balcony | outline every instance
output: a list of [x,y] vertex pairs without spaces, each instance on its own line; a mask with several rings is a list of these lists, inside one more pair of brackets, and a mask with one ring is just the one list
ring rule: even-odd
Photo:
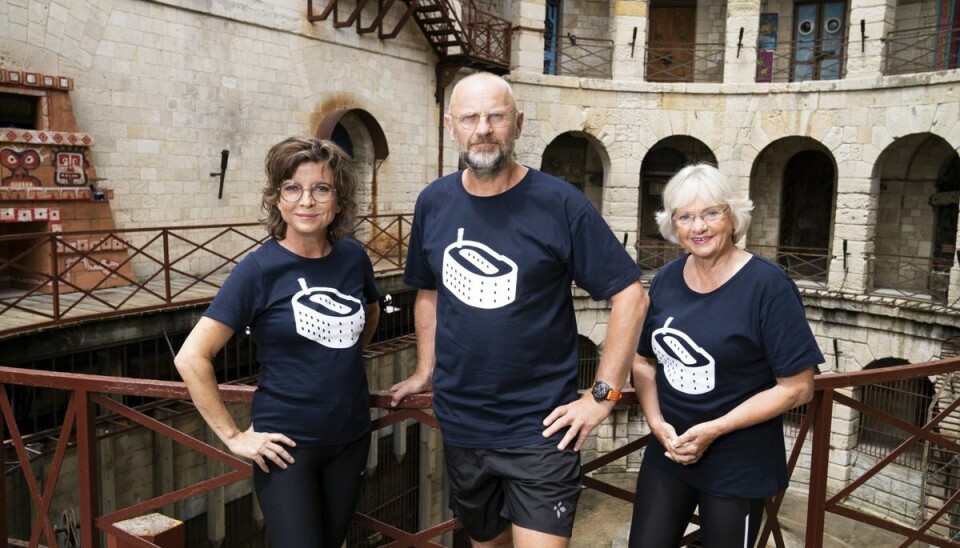
[[946,303],[950,277],[950,270],[954,260],[951,255],[946,258],[937,258],[875,253],[868,257],[868,266],[873,282],[873,294],[938,303]]
[[757,59],[756,82],[769,83],[795,82],[817,80],[833,80],[844,79],[846,72],[847,37],[813,40],[797,43],[786,41],[778,43],[774,49],[765,49],[765,44],[757,42]]
[[884,75],[890,75],[923,73],[960,68],[960,28],[952,28],[948,26],[932,26],[928,27],[897,30],[888,33],[885,40],[885,58]]
[[[21,474],[28,487],[33,524],[29,546],[58,545],[57,525],[50,505],[58,482],[76,482],[79,511],[77,531],[82,546],[98,546],[100,532],[139,546],[155,546],[120,529],[117,523],[251,478],[250,465],[175,427],[169,414],[157,411],[177,407],[180,414],[197,414],[185,401],[190,399],[183,383],[0,367],[0,409],[9,439],[5,441],[10,473]],[[926,511],[916,526],[907,526],[890,519],[884,519],[861,504],[848,504],[852,493],[878,475],[906,452],[925,454],[935,448],[940,460],[960,456],[960,446],[950,432],[960,403],[956,392],[938,400],[939,405],[919,427],[869,404],[846,395],[863,387],[937,376],[953,376],[960,371],[960,358],[851,373],[817,375],[815,399],[796,413],[796,427],[788,439],[790,474],[795,472],[802,453],[809,453],[809,493],[806,514],[806,547],[822,546],[824,535],[830,533],[828,515],[850,518],[905,543],[920,541],[942,546],[956,546],[946,514],[960,496],[955,487],[927,499]],[[109,434],[140,432],[171,441],[215,464],[206,479],[145,500],[121,504],[115,509],[100,513],[102,439]],[[831,420],[848,414],[851,410],[871,418],[872,423],[900,433],[898,441],[876,464],[828,493],[828,470],[831,466]],[[69,401],[59,427],[46,435],[51,447],[43,462],[50,468],[40,473],[40,462],[32,448],[37,436],[21,436],[8,393],[23,387],[62,393]],[[399,546],[436,546],[435,539],[460,527],[455,519],[426,524],[413,531],[382,521],[376,510],[358,512],[354,523],[370,537],[394,541]],[[434,430],[438,425],[430,410],[431,398],[429,393],[408,398],[396,410],[389,407],[389,393],[377,391],[370,394],[370,407],[375,411],[374,430],[397,428],[406,421]],[[645,447],[649,436],[643,436],[583,464],[583,487],[630,503],[633,492],[604,481],[604,476],[594,472]],[[759,545],[784,546],[779,512],[784,494],[766,500],[767,516]],[[221,393],[227,403],[249,405],[254,388],[246,385],[221,385]],[[700,540],[698,530],[687,534],[682,545],[688,546]],[[636,402],[630,391],[619,405],[623,410]],[[124,402],[125,398],[151,402],[134,406]],[[6,522],[0,519],[0,536],[7,537]],[[0,498],[0,511],[11,507]],[[0,484],[0,497],[7,493]]]
[[614,44],[613,40],[578,37],[569,34],[563,39],[563,46],[559,53],[559,59],[557,70],[558,75],[608,79],[612,78],[612,63]]
[[[6,287],[0,289],[0,337],[31,330],[54,327],[82,321],[205,303],[212,298],[234,265],[267,238],[262,226],[256,223],[243,224],[170,227],[138,229],[36,233],[0,236],[0,279]],[[377,274],[400,273],[405,260],[412,214],[387,214],[358,217],[354,233],[365,246]],[[100,258],[102,249],[118,250],[126,259],[110,261]]]
[[724,43],[658,43],[647,48],[645,73],[647,82],[658,82],[675,83],[679,82],[700,83],[718,83],[723,81],[724,49]]

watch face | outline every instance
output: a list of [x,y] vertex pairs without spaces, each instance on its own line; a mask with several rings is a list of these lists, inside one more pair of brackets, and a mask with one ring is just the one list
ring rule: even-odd
[[605,383],[601,381],[597,381],[594,385],[592,389],[592,394],[595,399],[599,401],[606,400],[608,394],[611,388]]

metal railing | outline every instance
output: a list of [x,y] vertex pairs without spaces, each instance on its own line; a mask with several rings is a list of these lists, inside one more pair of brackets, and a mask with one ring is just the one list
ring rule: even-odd
[[[7,252],[0,255],[0,281],[5,286],[0,292],[0,337],[19,332],[81,321],[204,303],[211,299],[230,271],[245,255],[259,246],[267,237],[261,225],[254,223],[241,224],[37,233],[0,236],[0,248]],[[402,271],[413,214],[387,214],[358,217],[355,232],[366,249],[378,274]]]
[[884,74],[888,75],[921,73],[960,68],[960,28],[945,25],[895,30],[885,36],[885,57]]
[[562,42],[557,69],[558,75],[608,79],[612,77],[612,64],[614,44],[613,40],[579,37],[569,34],[565,37],[558,37]]
[[638,239],[635,245],[637,252],[637,264],[645,273],[663,267],[669,262],[683,255],[685,252],[680,246],[664,240],[656,239]]
[[828,276],[831,256],[829,249],[823,248],[813,248],[794,246],[781,246],[747,245],[748,250],[773,261],[780,265],[794,281],[802,280],[826,285]]
[[479,7],[471,0],[461,1],[462,11],[462,27],[465,31],[466,41],[470,50],[469,55],[500,65],[509,66],[510,62],[512,35],[512,25],[511,21],[499,17]]
[[885,295],[920,300],[927,300],[940,303],[946,302],[949,286],[950,272],[953,262],[952,258],[943,259],[892,254],[873,253],[868,256],[868,266],[874,294]]
[[[788,274],[793,280],[803,280],[821,284],[826,284],[831,256],[828,249],[782,246],[748,245],[747,250],[778,263]],[[650,239],[641,239],[636,243],[637,253],[637,262],[641,269],[645,271],[658,269],[670,261],[681,256],[685,253],[680,246],[662,240]]]
[[[183,383],[52,372],[0,367],[0,409],[3,423],[11,437],[5,444],[13,450],[29,491],[33,519],[29,546],[58,546],[50,505],[56,485],[64,471],[64,457],[68,451],[76,451],[80,507],[79,526],[81,546],[97,546],[100,530],[137,546],[155,546],[118,528],[116,523],[251,477],[250,465],[112,398],[120,395],[169,400],[189,400],[189,395]],[[937,433],[938,425],[960,407],[960,394],[953,394],[948,406],[918,427],[843,394],[852,388],[960,372],[960,358],[946,360],[842,374],[817,375],[815,382],[815,395],[802,417],[787,466],[792,476],[807,438],[811,438],[809,499],[807,511],[806,547],[822,546],[827,511],[903,536],[909,542],[920,541],[942,546],[960,546],[944,534],[944,526],[938,521],[960,497],[960,490],[940,494],[941,503],[927,501],[928,515],[923,515],[919,526],[909,527],[880,517],[866,509],[843,504],[851,492],[875,476],[915,444],[933,444],[945,451],[960,455],[960,443]],[[99,513],[100,493],[96,424],[99,408],[185,446],[225,465],[227,472],[109,513]],[[835,406],[845,406],[906,433],[908,438],[878,463],[831,496],[827,495],[831,426]],[[45,482],[42,489],[15,421],[7,394],[9,386],[26,386],[68,392],[70,401]],[[375,431],[409,419],[437,428],[436,418],[429,413],[431,394],[423,394],[406,398],[397,409],[391,409],[389,392],[372,392],[369,405],[382,411],[373,424]],[[356,522],[403,546],[437,546],[430,540],[459,527],[458,520],[447,520],[412,533],[362,514],[356,514]],[[647,446],[648,435],[582,465],[582,485],[628,502],[632,501],[635,493],[606,483],[588,474]],[[766,520],[758,546],[766,546],[771,536],[776,546],[785,546],[777,516],[784,493],[766,500]],[[250,403],[254,388],[250,386],[221,385],[220,392],[227,403]],[[0,516],[6,516],[5,488],[0,482]],[[685,547],[699,540],[699,530],[686,535],[682,543]],[[619,404],[626,407],[637,402],[630,390]],[[0,519],[0,538],[7,538],[6,520]]]
[[724,43],[664,43],[660,42],[655,45],[648,45],[646,60],[646,80],[652,82],[722,82],[723,78],[724,52]]
[[817,40],[798,44],[788,41],[783,41],[777,44],[776,49],[764,49],[762,43],[758,42],[757,49],[757,61],[756,82],[792,82],[816,80],[830,80],[843,79],[846,73],[846,56],[848,41],[844,39]]

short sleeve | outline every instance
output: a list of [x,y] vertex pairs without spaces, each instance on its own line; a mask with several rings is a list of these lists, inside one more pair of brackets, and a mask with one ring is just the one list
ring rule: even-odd
[[825,361],[805,316],[802,300],[798,290],[791,280],[781,273],[777,271],[776,278],[760,302],[760,338],[768,361],[776,377],[785,377],[793,375],[811,366],[816,368]]
[[595,301],[608,299],[621,291],[643,275],[639,268],[623,247],[601,216],[590,203],[586,202],[575,215],[571,225],[572,249],[571,253],[573,278],[577,286],[587,291]]
[[[654,354],[652,346],[653,315],[648,312],[644,318],[638,343],[637,354],[646,358],[652,358]],[[653,276],[648,291],[648,295],[650,302],[650,306],[654,306],[657,301],[654,300],[654,296],[658,291],[661,280],[668,268],[663,268]]]
[[380,297],[380,293],[376,283],[372,263],[366,252],[361,248],[361,254],[360,264],[363,271],[364,279],[363,292],[367,303],[377,302]]
[[429,266],[423,244],[423,223],[425,216],[423,212],[425,208],[423,194],[422,192],[415,205],[414,217],[409,239],[408,251],[404,274],[404,281],[407,285],[420,289],[436,289],[436,279]]
[[204,313],[205,316],[223,323],[238,332],[254,323],[257,311],[260,307],[261,296],[263,288],[262,272],[252,254],[244,258],[232,271],[214,298],[213,302]]

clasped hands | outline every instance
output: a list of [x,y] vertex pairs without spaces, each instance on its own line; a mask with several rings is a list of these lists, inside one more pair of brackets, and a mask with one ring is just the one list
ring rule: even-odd
[[698,462],[707,449],[720,434],[719,429],[711,422],[700,423],[690,428],[681,435],[677,434],[673,426],[663,421],[655,427],[651,426],[653,432],[666,450],[664,456],[678,464],[687,465]]

